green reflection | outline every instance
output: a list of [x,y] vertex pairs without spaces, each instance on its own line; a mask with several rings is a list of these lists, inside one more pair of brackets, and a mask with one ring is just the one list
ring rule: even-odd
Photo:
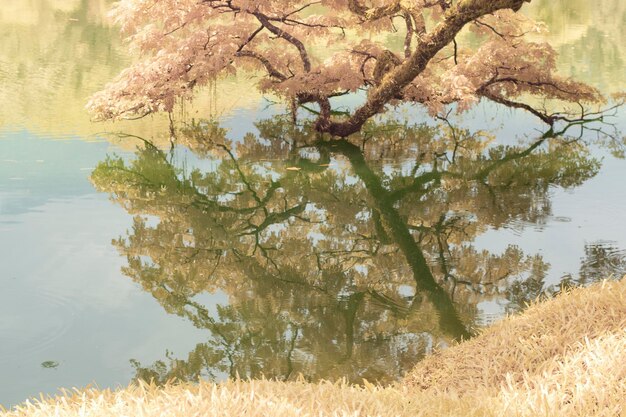
[[[501,254],[476,249],[473,240],[488,229],[542,223],[551,213],[549,197],[550,187],[575,187],[598,173],[599,163],[582,143],[546,134],[527,144],[513,147],[493,144],[489,133],[469,131],[445,125],[436,128],[391,122],[367,127],[362,134],[347,141],[327,140],[305,125],[297,127],[281,117],[257,123],[258,135],[248,134],[241,143],[231,143],[216,123],[200,122],[182,130],[179,138],[196,156],[185,158],[147,144],[130,163],[113,157],[100,164],[91,176],[94,184],[135,217],[133,230],[114,243],[129,261],[124,273],[153,295],[168,312],[189,319],[196,327],[207,330],[207,341],[198,345],[185,361],[172,357],[147,368],[134,361],[138,378],[164,380],[230,376],[292,378],[301,373],[311,380],[342,377],[358,383],[363,378],[384,383],[398,379],[432,347],[468,337],[480,323],[479,306],[482,301],[511,299],[511,309],[542,287],[549,266],[540,255],[526,255],[519,247],[509,246]],[[199,301],[203,292],[225,292],[229,302],[214,309]]]
[[117,30],[103,23],[104,13],[113,1],[102,0],[62,1],[17,1],[9,3],[0,17],[0,59],[2,66],[0,73],[0,98],[11,106],[3,106],[0,112],[0,122],[9,125],[21,125],[33,130],[76,132],[88,130],[89,118],[84,109],[86,98],[119,72],[128,62],[117,35]]
[[[131,122],[105,123],[93,123],[85,108],[88,98],[107,84],[134,59],[120,39],[119,29],[109,22],[106,14],[115,0],[16,0],[5,2],[0,11],[0,99],[5,105],[0,107],[0,129],[23,129],[52,136],[80,135],[82,140],[94,140],[94,134],[110,130],[121,130],[152,138],[159,143],[168,143],[168,116],[160,115]],[[260,94],[248,84],[235,82],[231,79],[224,79],[210,91],[201,91],[193,107],[187,106],[186,110],[191,114],[197,110],[205,114],[228,114],[235,106],[246,108],[254,106],[260,101]],[[219,94],[227,88],[232,94]],[[126,145],[134,149],[135,143]]]
[[626,3],[620,0],[601,0],[594,2],[579,0],[533,0],[525,12],[537,20],[545,22],[550,32],[541,38],[554,46],[559,55],[558,62],[560,71],[564,74],[591,84],[606,92],[623,91],[626,87],[626,79],[623,74],[626,63]]

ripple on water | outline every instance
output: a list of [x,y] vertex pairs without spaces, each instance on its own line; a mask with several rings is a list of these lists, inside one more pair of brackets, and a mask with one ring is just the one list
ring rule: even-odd
[[582,278],[593,279],[593,277],[598,277],[598,279],[606,278],[610,276],[620,277],[626,274],[626,249],[619,247],[616,242],[606,241],[600,241],[585,245],[585,256],[582,260],[580,273]]
[[3,301],[0,305],[0,363],[21,362],[29,362],[54,345],[56,341],[65,335],[76,319],[75,301],[51,291],[34,289],[6,289],[2,291]]
[[561,223],[569,223],[573,220],[569,217],[565,216],[553,216],[552,219],[553,221]]

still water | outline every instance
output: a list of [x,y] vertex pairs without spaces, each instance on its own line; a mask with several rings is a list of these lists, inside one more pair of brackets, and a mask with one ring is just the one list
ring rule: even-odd
[[[86,98],[131,61],[114,31],[104,23],[107,0],[17,1],[0,10],[0,98],[0,140],[0,404],[9,407],[41,392],[54,395],[60,387],[125,385],[134,378],[222,379],[229,376],[320,379],[344,377],[357,383],[363,378],[384,383],[397,380],[428,351],[445,346],[560,285],[582,284],[626,273],[625,161],[614,156],[616,143],[541,141],[541,127],[525,114],[484,105],[448,126],[424,124],[425,116],[411,111],[377,124],[351,142],[322,142],[304,125],[294,128],[281,117],[281,109],[252,90],[245,80],[223,80],[179,116],[182,128],[172,144],[166,118],[154,117],[131,123],[94,124],[83,109]],[[556,2],[538,1],[528,12],[545,20],[553,31],[548,38],[561,54],[560,69],[607,92],[625,89],[624,2],[604,0],[599,7],[582,1]],[[623,110],[611,119],[623,133],[626,121]]]

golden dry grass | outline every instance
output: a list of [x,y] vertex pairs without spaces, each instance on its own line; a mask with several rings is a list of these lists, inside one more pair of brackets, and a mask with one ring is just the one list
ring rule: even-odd
[[525,374],[540,374],[551,369],[554,363],[579,349],[579,344],[587,339],[592,340],[601,336],[623,332],[626,328],[626,277],[620,281],[605,281],[588,288],[576,288],[549,301],[532,305],[521,315],[508,317],[487,328],[480,336],[452,348],[428,357],[417,365],[404,382],[421,389],[442,390],[454,390],[459,393],[474,391],[480,387],[499,387],[506,379],[513,383],[521,382]]
[[170,385],[163,388],[142,384],[115,391],[89,389],[70,392],[63,396],[42,401],[28,402],[11,411],[0,413],[0,417],[31,417],[170,416],[174,417],[217,416],[447,416],[564,416],[626,416],[626,278],[619,282],[605,282],[586,289],[576,289],[553,300],[535,305],[521,315],[505,319],[471,341],[460,344],[425,360],[399,385],[384,388],[371,385],[357,387],[342,383],[321,383],[261,381],[230,381],[219,384],[210,383]]

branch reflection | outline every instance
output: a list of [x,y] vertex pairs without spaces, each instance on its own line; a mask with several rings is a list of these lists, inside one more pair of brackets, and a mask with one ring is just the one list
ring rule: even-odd
[[[549,266],[540,255],[527,254],[513,245],[496,254],[475,247],[475,238],[490,229],[540,224],[551,214],[550,187],[575,187],[598,173],[599,165],[582,143],[548,135],[517,147],[499,145],[487,132],[472,132],[446,124],[436,128],[391,122],[370,126],[349,141],[328,140],[305,125],[296,126],[281,117],[257,123],[258,134],[249,134],[237,144],[227,140],[225,131],[211,122],[197,122],[181,131],[178,139],[186,147],[169,153],[147,143],[130,163],[115,157],[102,162],[92,174],[94,184],[135,217],[133,229],[114,243],[129,262],[123,272],[153,295],[167,312],[184,317],[207,333],[207,341],[196,346],[186,359],[167,358],[148,367],[134,361],[137,378],[157,380],[263,376],[288,380],[300,374],[311,380],[342,376],[355,383],[365,378],[385,383],[400,379],[422,356],[433,349],[470,336],[480,324],[480,302],[509,299],[513,306],[544,291],[544,280]],[[219,291],[228,296],[228,303],[214,308],[200,303],[200,294]]]

